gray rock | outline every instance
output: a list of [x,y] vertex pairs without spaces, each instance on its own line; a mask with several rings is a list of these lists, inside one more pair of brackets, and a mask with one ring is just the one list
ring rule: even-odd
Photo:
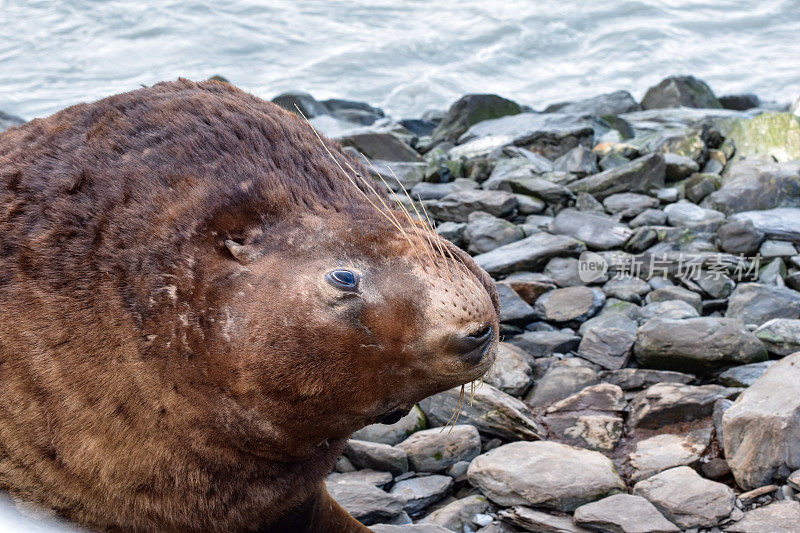
[[593,327],[586,330],[578,348],[578,356],[609,370],[615,370],[625,367],[629,360],[636,337],[634,333],[622,329]]
[[653,504],[644,498],[638,496],[626,494],[616,494],[595,502],[586,504],[576,509],[574,516],[575,523],[606,533],[676,533],[681,530],[666,519]]
[[613,414],[588,412],[568,412],[548,415],[544,418],[549,429],[559,442],[586,449],[603,452],[609,452],[613,451],[621,437],[624,429],[624,421],[620,417]]
[[416,404],[406,415],[397,422],[393,424],[375,424],[367,426],[355,432],[351,438],[357,440],[393,445],[405,440],[408,436],[415,432],[425,428],[425,416]]
[[608,196],[602,203],[609,213],[621,215],[624,218],[631,218],[636,216],[648,209],[658,207],[659,201],[655,198],[645,195],[633,193],[619,193]]
[[646,110],[652,109],[685,107],[700,108],[721,109],[722,107],[713,92],[706,83],[692,76],[677,76],[664,79],[659,84],[648,89],[641,103],[642,108]]
[[691,304],[681,300],[668,300],[664,301],[650,303],[641,308],[641,318],[645,320],[656,317],[668,319],[682,319],[698,317],[699,315],[698,310]]
[[554,280],[545,274],[529,272],[519,272],[510,275],[504,279],[504,282],[511,287],[527,302],[532,305],[542,294],[556,288]]
[[534,307],[535,311],[544,319],[555,322],[584,321],[594,315],[603,305],[605,301],[605,295],[601,290],[585,287],[567,287],[553,290],[544,294],[538,298]]
[[620,247],[630,238],[632,231],[626,226],[605,217],[572,209],[564,209],[556,216],[551,225],[551,231],[556,234],[568,235],[584,242],[590,249],[603,250]]
[[765,345],[769,352],[781,356],[789,355],[800,350],[800,320],[786,319],[777,318],[769,321],[760,326],[755,332],[756,337],[760,339]]
[[530,175],[530,169],[528,172],[518,171],[516,173],[498,176],[495,172],[483,185],[484,189],[508,191],[520,195],[528,196],[534,199],[540,199],[553,206],[565,205],[574,198],[574,194],[566,187],[546,177]]
[[382,488],[393,481],[393,477],[391,473],[367,469],[365,470],[359,470],[351,472],[340,473],[336,472],[329,474],[326,479],[326,482],[331,483],[347,482],[352,483],[365,483]]
[[484,513],[488,511],[490,507],[487,498],[481,495],[471,495],[452,502],[434,511],[419,522],[422,524],[437,524],[451,531],[462,532],[472,527],[473,519],[476,514]]
[[454,142],[473,125],[482,121],[520,113],[522,110],[519,105],[512,101],[493,94],[472,94],[464,96],[454,103],[445,114],[436,129],[432,134],[432,139]]
[[533,406],[545,406],[566,398],[588,386],[596,384],[598,380],[597,372],[579,360],[565,359],[552,365],[539,380],[535,382],[534,387],[525,399],[527,403]]
[[800,502],[785,500],[775,502],[765,506],[746,512],[741,520],[730,526],[725,531],[733,533],[794,533],[799,530],[800,518]]
[[362,102],[340,99],[330,99],[319,102],[327,108],[332,115],[338,118],[362,125],[371,125],[377,120],[385,116],[385,114],[381,109],[374,107]]
[[632,228],[647,226],[659,226],[667,224],[667,216],[661,209],[647,209],[635,217],[629,222],[629,226]]
[[700,295],[684,288],[675,286],[670,286],[657,289],[652,291],[647,295],[646,300],[648,304],[662,302],[666,302],[675,300],[687,303],[699,312],[702,307],[702,301]]
[[790,257],[796,255],[797,251],[790,242],[768,239],[763,242],[760,248],[759,252],[764,259],[771,259],[777,257]]
[[673,226],[684,227],[702,230],[712,230],[719,226],[725,219],[725,215],[718,211],[704,208],[685,200],[665,206],[664,211],[667,216],[669,224]]
[[594,139],[594,123],[577,115],[554,113],[549,114],[521,113],[519,114],[481,122],[472,126],[458,140],[459,144],[472,143],[478,141],[485,143],[492,142],[496,147],[511,144],[525,148],[553,161],[576,146],[584,146],[591,147]]
[[471,463],[468,473],[470,483],[480,489],[490,499],[501,506],[530,505],[566,511],[571,511],[584,504],[614,493],[624,491],[625,485],[611,461],[600,453],[552,442],[541,441],[537,442],[516,442],[504,445],[478,457]]
[[583,212],[606,215],[605,209],[602,203],[589,194],[584,192],[580,192],[576,195],[575,206],[576,209]]
[[329,114],[330,110],[326,106],[315,99],[310,94],[302,92],[287,92],[279,95],[272,99],[272,102],[286,110],[299,115],[298,108],[302,114],[308,119],[321,115]]
[[503,191],[492,191],[475,189],[473,190],[464,190],[451,192],[439,200],[426,201],[425,206],[430,215],[437,220],[460,222],[467,222],[471,213],[475,211],[482,211],[498,217],[502,217],[511,214],[516,207],[517,201],[513,194]]
[[599,379],[603,382],[614,384],[625,390],[633,390],[646,388],[659,383],[666,383],[689,384],[696,378],[692,375],[679,372],[634,368],[626,368],[618,370],[604,371],[599,374]]
[[351,146],[370,159],[377,159],[387,161],[415,162],[420,161],[420,155],[412,148],[393,134],[389,133],[373,132],[367,132],[365,133],[357,133],[343,137],[339,140],[343,146]]
[[732,367],[719,375],[719,381],[724,385],[730,387],[750,387],[775,361],[764,361],[755,363]]
[[638,330],[634,352],[637,360],[643,367],[707,374],[724,366],[762,361],[767,359],[767,353],[764,346],[753,333],[746,329],[740,320],[726,318],[702,317],[678,320],[655,318],[649,320]]
[[507,221],[482,212],[473,212],[468,217],[468,223],[463,234],[463,238],[468,243],[468,252],[473,255],[487,252],[501,246],[524,238],[524,232],[519,226]]
[[464,190],[475,189],[477,184],[474,182],[462,178],[458,178],[451,182],[443,183],[421,182],[414,185],[410,192],[410,196],[415,200],[438,200],[455,191]]
[[[549,533],[590,533],[590,530],[586,529],[574,524],[571,517],[555,515],[522,506],[517,506],[507,509],[503,509],[498,512],[498,516],[504,521],[512,524],[521,528],[525,531]],[[479,530],[483,533],[484,530]]]
[[405,502],[401,497],[388,493],[368,483],[350,482],[332,482],[326,481],[327,490],[333,499],[355,518],[365,525],[369,525],[390,519],[400,514],[403,510]]
[[732,489],[723,484],[704,479],[689,467],[677,467],[658,474],[636,484],[633,493],[648,499],[669,520],[682,528],[705,527],[713,527],[733,512],[735,495]]
[[733,254],[737,254],[752,255],[758,250],[765,237],[764,233],[756,229],[752,221],[746,219],[738,220],[730,218],[717,229],[719,247],[724,251]]
[[800,491],[800,470],[796,470],[796,471],[789,475],[787,479],[787,483],[795,490]]
[[750,93],[745,93],[741,94],[725,95],[717,98],[724,109],[729,109],[743,111],[754,108],[760,107],[761,102],[757,95]]
[[569,151],[554,162],[554,170],[569,173],[581,178],[598,172],[597,161],[597,155],[591,150],[583,146],[579,146]]
[[761,325],[775,318],[782,318],[795,319],[800,318],[800,293],[788,288],[767,285],[756,283],[740,283],[730,297],[725,317],[737,318],[746,324],[752,324]]
[[416,477],[399,481],[391,489],[390,494],[397,496],[405,501],[404,510],[412,516],[421,512],[429,506],[445,497],[453,484],[453,479],[448,476],[440,475],[430,475],[428,476]]
[[[535,197],[522,194],[515,194],[515,198],[517,199],[517,213],[520,215],[524,215],[537,214],[542,212],[546,209],[547,205],[545,201]],[[529,235],[534,232],[526,232],[523,227],[524,237]]]
[[673,153],[665,153],[664,157],[666,168],[666,180],[671,182],[681,180],[688,177],[692,174],[699,171],[699,165],[695,161],[688,157]]
[[600,383],[600,384],[588,386],[574,394],[549,406],[546,410],[548,414],[573,411],[585,411],[622,412],[627,406],[622,389],[618,386],[606,383]]
[[408,524],[402,525],[380,524],[370,526],[373,533],[451,533],[451,530],[435,524]]
[[781,208],[769,209],[761,211],[749,211],[737,213],[731,216],[729,220],[734,220],[738,221],[749,220],[754,224],[755,228],[770,237],[773,237],[793,242],[800,242],[800,208],[790,208]]
[[612,307],[605,309],[595,317],[586,321],[579,327],[579,335],[586,335],[590,329],[598,328],[599,329],[618,329],[634,335],[638,328],[637,322],[624,313],[616,310]]
[[470,461],[480,454],[481,450],[480,434],[474,426],[459,424],[445,430],[438,428],[417,432],[396,446],[406,452],[411,469],[420,472],[444,472],[451,466],[460,461]]
[[478,265],[492,275],[498,275],[507,274],[515,271],[534,270],[539,268],[549,259],[555,256],[576,255],[585,250],[585,246],[577,240],[567,236],[538,233],[519,241],[499,247],[489,252],[475,256],[474,258]]
[[563,103],[549,106],[544,112],[555,112],[575,114],[598,117],[602,117],[606,115],[616,115],[640,110],[640,105],[636,102],[628,91],[621,90],[574,102]]
[[[544,274],[554,281],[560,287],[582,286],[586,283],[580,278],[579,267],[579,259],[571,257],[553,257],[547,264],[544,270]],[[598,281],[605,279],[608,275],[603,275]]]
[[402,450],[386,444],[350,439],[347,443],[345,450],[345,454],[350,460],[354,466],[360,469],[370,469],[390,472],[396,475],[401,474],[408,471],[408,459],[406,453]]
[[457,246],[461,246],[463,243],[463,233],[466,227],[466,223],[448,222],[444,222],[437,225],[436,230],[435,228],[437,234],[453,243]]
[[735,389],[730,389],[717,385],[708,385],[698,386],[669,383],[660,383],[650,387],[636,395],[630,405],[630,413],[628,425],[633,428],[638,427],[655,428],[672,423],[690,421],[708,417],[712,414],[714,403],[718,398],[726,398],[734,394]]
[[684,183],[684,196],[690,201],[699,205],[701,201],[720,187],[722,180],[718,174],[714,173],[709,173],[705,167],[703,172],[694,174]]
[[711,442],[712,428],[704,428],[681,435],[667,434],[660,434],[638,442],[634,451],[629,457],[629,461],[632,468],[631,481],[637,482],[669,469],[680,466],[693,466],[698,464]]
[[727,410],[723,416],[724,444],[725,454],[738,485],[747,490],[768,484],[773,478],[784,479],[800,467],[800,378],[800,353],[788,356],[772,365],[754,384],[744,391],[732,407]]
[[553,355],[553,353],[567,353],[577,348],[580,340],[578,336],[560,331],[529,331],[509,339],[509,343],[520,348],[529,354],[534,357],[545,357]]
[[770,210],[774,208],[800,208],[800,162],[776,163],[770,159],[753,158],[731,162],[723,174],[723,183],[719,190],[704,198],[703,205],[729,214],[757,210]]
[[742,118],[734,120],[724,128],[727,139],[736,146],[736,158],[747,158],[765,156],[779,162],[786,162],[800,160],[800,119],[796,114],[786,113],[762,113],[750,118]]
[[11,127],[20,125],[26,122],[20,117],[13,115],[0,111],[0,132],[5,130]]
[[606,296],[636,303],[640,303],[642,299],[652,288],[644,281],[638,278],[627,276],[616,276],[603,285],[603,290]]
[[498,350],[494,365],[490,369],[483,377],[484,382],[489,384],[508,394],[515,396],[522,396],[530,388],[532,381],[531,375],[532,371],[528,361],[529,357],[523,350],[509,343],[502,342],[498,343]]
[[524,325],[534,319],[536,314],[533,308],[526,302],[508,285],[501,282],[496,285],[500,302],[500,307],[499,320],[503,323],[520,324]]
[[581,179],[570,184],[569,188],[575,192],[584,192],[594,195],[599,201],[613,194],[625,192],[646,193],[664,186],[665,170],[664,157],[660,154],[650,154],[634,160],[627,164]]
[[[473,397],[470,390],[465,391],[458,422],[475,426],[483,434],[510,440],[531,440],[543,438],[545,433],[528,408],[523,402],[485,383],[475,388]],[[419,405],[432,426],[444,426],[456,418],[452,415],[457,412],[461,388],[457,387],[422,400]]]

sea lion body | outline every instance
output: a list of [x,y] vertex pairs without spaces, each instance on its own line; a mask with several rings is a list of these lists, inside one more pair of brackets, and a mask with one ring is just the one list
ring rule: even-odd
[[490,278],[466,255],[382,202],[387,198],[357,178],[366,171],[330,141],[321,141],[300,118],[224,83],[179,80],[80,105],[0,134],[0,487],[21,498],[37,502],[97,531],[365,531],[327,496],[323,482],[352,431],[434,393],[478,378],[492,362],[497,336],[497,298]]

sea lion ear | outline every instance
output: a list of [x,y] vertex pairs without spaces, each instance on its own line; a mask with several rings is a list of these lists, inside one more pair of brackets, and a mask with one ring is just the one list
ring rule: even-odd
[[250,246],[246,245],[242,245],[232,240],[229,239],[224,242],[233,257],[242,264],[248,264],[258,259],[262,255]]

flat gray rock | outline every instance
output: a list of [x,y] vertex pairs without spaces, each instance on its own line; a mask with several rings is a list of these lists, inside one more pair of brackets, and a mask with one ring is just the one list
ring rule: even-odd
[[550,430],[557,440],[563,443],[590,450],[605,452],[612,452],[622,436],[624,429],[623,419],[612,413],[608,413],[584,411],[585,412],[567,412],[551,414],[545,417],[545,422]]
[[590,249],[605,250],[621,247],[629,239],[633,232],[624,224],[617,223],[607,217],[579,211],[572,209],[564,209],[558,213],[551,225],[551,233],[571,236],[585,243]]
[[800,531],[800,502],[786,500],[775,502],[765,506],[746,512],[743,519],[728,527],[725,531],[733,533],[795,533]]
[[754,384],[755,382],[775,361],[770,360],[733,367],[719,374],[718,379],[724,385],[730,387],[748,387]]
[[429,506],[445,497],[453,484],[453,480],[451,477],[442,475],[430,475],[401,480],[395,483],[389,494],[394,495],[405,501],[404,510],[413,516],[421,512]]
[[761,325],[775,318],[782,318],[795,319],[800,318],[800,293],[788,288],[755,283],[740,283],[730,296],[727,310],[725,316],[731,318],[737,318],[746,324],[752,324]]
[[728,409],[723,416],[724,444],[725,455],[738,484],[747,491],[769,483],[774,478],[785,478],[800,467],[800,353],[788,356],[772,365],[755,383],[743,392],[733,406]]
[[543,357],[550,356],[554,353],[566,353],[571,351],[578,347],[580,339],[578,336],[560,331],[529,331],[509,339],[509,343],[522,349],[533,357]]
[[350,439],[347,444],[345,450],[345,454],[355,467],[361,469],[371,469],[381,471],[386,471],[398,475],[408,471],[408,459],[405,452],[402,450],[386,444]]
[[605,303],[606,296],[601,290],[580,286],[555,289],[538,297],[533,309],[545,320],[553,322],[568,322],[575,321],[582,322],[593,316]]
[[475,256],[474,258],[478,265],[492,275],[501,275],[517,271],[536,270],[542,267],[551,257],[577,255],[585,250],[585,246],[574,238],[562,235],[553,235],[546,233],[537,233],[524,239],[496,248],[489,252]]
[[605,383],[599,383],[599,384],[587,386],[580,391],[564,399],[554,403],[545,410],[549,414],[561,412],[590,410],[593,411],[616,412],[621,412],[626,409],[627,403],[624,398],[624,393],[622,389],[616,385]]
[[407,454],[410,468],[418,472],[443,472],[458,461],[470,461],[481,453],[481,441],[479,431],[473,426],[460,424],[444,430],[437,428],[416,432],[407,439],[395,446],[401,449]]
[[676,533],[681,530],[666,519],[656,507],[643,497],[627,494],[616,494],[595,502],[589,503],[576,509],[574,516],[575,523],[584,526],[606,533]]
[[393,424],[375,424],[367,426],[355,432],[351,437],[352,439],[379,443],[390,445],[394,445],[404,440],[411,434],[417,431],[425,428],[425,416],[416,404],[406,415],[397,422]]
[[658,199],[648,195],[632,193],[617,193],[608,197],[603,201],[603,205],[608,212],[612,214],[617,214],[625,218],[631,218],[635,217],[646,210],[652,208],[656,208],[660,205]]
[[789,355],[800,350],[800,320],[794,319],[790,319],[776,318],[761,325],[755,332],[756,337],[760,339],[765,345],[769,352],[781,356]]
[[568,187],[576,193],[583,192],[591,194],[596,198],[601,201],[613,194],[626,192],[645,193],[664,187],[665,171],[664,157],[660,154],[650,154],[634,160],[629,163],[596,174],[571,183]]
[[502,282],[497,282],[496,287],[500,303],[500,308],[499,319],[501,323],[518,324],[522,326],[532,321],[537,315],[533,307],[523,300],[515,290],[507,284]]
[[[748,220],[753,223],[755,228],[769,237],[777,238],[794,242],[800,242],[800,208],[796,207],[783,207],[779,208],[742,212],[732,215],[729,219],[739,221]],[[800,193],[796,192],[794,194],[796,197]]]
[[516,506],[508,509],[503,509],[498,512],[498,517],[505,522],[510,523],[521,528],[525,531],[548,533],[589,533],[591,531],[575,524],[570,516],[562,516],[554,515],[541,511],[522,506]]
[[667,206],[663,209],[670,225],[695,229],[714,229],[720,225],[725,219],[725,215],[718,211],[704,208],[685,200],[682,200],[678,202]]
[[704,428],[680,435],[670,434],[657,435],[637,442],[634,452],[629,455],[629,462],[633,470],[631,481],[637,482],[674,467],[683,466],[691,466],[698,464],[710,444],[712,428]]
[[611,461],[600,453],[581,449],[553,442],[541,441],[537,442],[516,442],[504,445],[478,457],[471,463],[468,473],[469,481],[493,501],[501,506],[531,505],[566,511],[571,511],[582,505],[614,492],[625,490],[625,485]]
[[400,514],[403,510],[405,500],[398,496],[390,494],[368,483],[360,482],[332,482],[326,481],[326,488],[333,499],[355,518],[365,525],[369,525],[390,519]]
[[634,487],[633,493],[648,500],[669,520],[681,528],[712,527],[730,515],[734,508],[735,494],[730,487],[701,477],[690,467],[677,467],[658,474],[638,483]]
[[485,382],[512,396],[521,396],[525,394],[532,384],[532,372],[529,362],[530,357],[520,348],[509,343],[501,342],[498,346],[495,362],[483,378]]
[[457,222],[468,222],[469,215],[476,211],[482,211],[497,217],[503,217],[513,213],[517,205],[517,200],[513,194],[503,191],[491,191],[479,189],[457,190],[449,193],[440,199],[425,201],[424,205],[430,216],[437,220]]
[[467,251],[471,254],[485,253],[503,245],[520,240],[525,236],[522,228],[506,220],[481,212],[473,212],[468,217],[468,222],[462,237],[468,244]]
[[489,503],[486,497],[481,495],[472,495],[457,500],[437,509],[420,521],[421,524],[434,524],[439,525],[451,531],[461,532],[465,530],[465,527],[473,527],[473,519],[476,514],[488,512],[489,508]]
[[646,388],[659,383],[669,383],[688,384],[695,380],[694,375],[678,372],[636,368],[625,368],[617,370],[600,372],[599,378],[601,381],[617,385],[624,390],[633,390]]
[[536,381],[533,388],[526,398],[526,403],[536,407],[548,405],[568,397],[599,381],[597,371],[589,367],[587,363],[581,364],[581,360],[565,359],[552,365],[540,379]]
[[636,337],[634,333],[621,329],[614,328],[592,327],[585,331],[578,348],[578,356],[609,370],[621,369],[627,365],[630,358]]
[[699,386],[670,383],[659,383],[648,388],[635,396],[630,405],[630,414],[628,422],[630,427],[638,427],[655,428],[672,423],[690,421],[708,417],[712,415],[714,403],[717,399],[726,398],[734,394],[737,389],[730,389],[717,385],[707,385]]

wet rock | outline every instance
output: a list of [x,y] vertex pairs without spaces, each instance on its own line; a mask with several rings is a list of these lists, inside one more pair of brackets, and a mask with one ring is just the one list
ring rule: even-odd
[[562,516],[554,515],[541,511],[522,506],[517,506],[507,509],[503,509],[498,512],[498,516],[503,520],[521,528],[525,531],[552,533],[590,533],[590,530],[584,528],[574,524],[572,519],[568,516]]
[[724,385],[730,387],[750,387],[775,361],[764,361],[761,362],[732,367],[719,375],[719,381]]
[[667,78],[647,91],[641,103],[642,108],[646,110],[653,109],[684,107],[718,109],[723,108],[713,92],[706,83],[692,76],[677,76]]
[[468,252],[473,255],[487,252],[501,246],[524,238],[524,232],[519,226],[507,221],[482,212],[473,212],[468,217],[468,223],[463,234],[464,240],[469,243]]
[[525,399],[527,403],[533,406],[545,406],[566,398],[588,386],[596,384],[598,380],[598,373],[581,360],[565,359],[552,365],[539,380],[535,382],[534,387]]
[[472,94],[464,96],[454,103],[445,114],[432,135],[433,140],[441,140],[454,142],[473,125],[482,121],[520,113],[522,110],[518,104],[512,101],[493,94]]
[[699,165],[691,158],[677,154],[671,153],[664,154],[665,166],[665,174],[666,180],[670,182],[674,181],[678,181],[688,177],[692,174],[699,171]]
[[606,115],[616,115],[630,112],[637,111],[641,108],[628,91],[621,90],[574,102],[561,103],[549,106],[545,110],[545,112],[556,112],[598,117],[602,117]]
[[286,110],[298,115],[298,107],[302,114],[307,118],[312,118],[321,115],[329,114],[329,110],[326,106],[315,99],[310,94],[302,92],[287,92],[279,95],[272,99],[272,102]]
[[445,497],[453,484],[453,480],[449,476],[437,475],[431,475],[427,476],[417,477],[399,481],[392,487],[390,494],[397,496],[405,501],[404,510],[413,516],[421,512],[429,506]]
[[451,427],[444,431],[438,428],[416,432],[403,442],[399,443],[397,447],[406,452],[411,470],[419,472],[444,472],[451,466],[460,461],[470,461],[481,453],[481,444],[480,435],[474,426],[460,424]]
[[[483,434],[510,440],[531,440],[543,438],[545,432],[534,418],[528,407],[521,401],[485,383],[475,389],[473,398],[469,389],[465,391],[466,400],[462,404],[458,422],[475,426]],[[445,426],[458,408],[461,388],[457,387],[424,399],[419,404],[431,426]]]
[[415,162],[420,160],[419,154],[412,148],[392,134],[388,133],[372,132],[366,132],[349,135],[341,138],[340,141],[343,146],[352,146],[367,157],[371,159],[376,159],[390,161]]
[[679,320],[656,318],[649,320],[638,330],[634,352],[637,360],[643,367],[707,374],[726,365],[750,363],[766,360],[767,356],[766,349],[754,334],[745,328],[740,320],[726,318],[702,317]]
[[712,414],[714,403],[718,398],[726,398],[736,393],[734,389],[730,389],[717,385],[706,385],[698,386],[669,383],[660,383],[650,387],[636,395],[630,405],[630,413],[628,424],[631,427],[657,428],[672,423],[690,421],[708,417]]
[[612,214],[618,214],[625,218],[631,218],[636,216],[648,209],[656,207],[660,204],[657,199],[646,195],[631,193],[617,193],[606,198],[603,202],[605,209]]
[[724,251],[733,254],[737,254],[752,255],[758,250],[765,237],[764,233],[756,229],[751,220],[741,220],[729,219],[717,229],[718,241],[719,247]]
[[737,160],[730,163],[723,175],[723,183],[719,190],[710,194],[703,202],[703,206],[721,211],[727,214],[777,208],[793,208],[800,207],[800,163],[795,162],[782,164],[770,160],[755,159]]
[[728,307],[725,316],[731,318],[737,318],[746,324],[752,324],[761,325],[775,318],[781,318],[796,319],[800,317],[800,293],[787,288],[756,283],[740,283],[730,297]]
[[470,214],[476,211],[482,211],[494,216],[501,217],[511,214],[516,207],[517,201],[513,194],[503,191],[476,190],[464,190],[451,192],[439,200],[425,201],[426,208],[431,216],[438,220],[460,222],[467,222]]
[[628,363],[636,337],[634,333],[622,329],[612,328],[594,328],[586,330],[578,348],[578,356],[598,365],[605,369],[612,370],[623,368]]
[[733,141],[736,147],[736,156],[746,158],[759,155],[766,155],[779,162],[786,162],[800,159],[800,119],[795,115],[788,113],[764,113],[750,119],[736,119],[727,132],[727,138]]
[[625,192],[646,193],[664,186],[665,170],[664,157],[660,154],[650,154],[634,160],[627,164],[581,179],[570,184],[569,188],[575,192],[585,192],[591,194],[600,201],[613,194]]
[[784,500],[775,502],[765,506],[746,512],[741,520],[728,527],[725,531],[733,533],[792,533],[798,531],[798,524],[800,524],[800,502]]
[[547,357],[553,355],[553,353],[567,353],[577,348],[581,338],[573,334],[567,333],[560,331],[529,331],[509,339],[509,343],[522,349],[533,357]]
[[363,469],[369,469],[390,472],[396,475],[401,474],[408,471],[408,459],[406,453],[402,450],[386,444],[350,439],[345,447],[345,454],[356,468]]
[[757,95],[748,93],[749,94],[740,94],[726,95],[719,97],[719,101],[723,108],[732,110],[745,111],[750,109],[759,107],[761,104],[760,100]]
[[535,311],[546,320],[556,322],[583,321],[591,317],[601,308],[605,301],[605,294],[598,289],[583,287],[567,287],[553,290],[540,296],[534,307]]
[[501,342],[498,346],[498,352],[494,364],[484,376],[484,382],[489,384],[508,394],[515,396],[522,396],[530,388],[532,381],[531,368],[528,362],[529,356],[521,349],[509,343]]
[[367,426],[355,432],[351,438],[356,440],[380,443],[388,445],[394,445],[404,440],[410,435],[417,431],[424,429],[426,424],[425,416],[416,404],[409,412],[397,422],[393,424],[375,424]]
[[595,502],[586,504],[576,509],[574,516],[574,523],[607,533],[676,533],[681,530],[666,519],[653,504],[644,498],[638,496],[626,494],[617,494]]
[[702,230],[712,230],[719,226],[725,218],[724,214],[718,211],[704,208],[685,200],[680,200],[679,202],[671,204],[665,207],[664,211],[667,216],[669,225]]
[[357,482],[334,482],[326,481],[326,488],[333,499],[355,518],[365,525],[371,525],[394,517],[402,513],[405,502],[401,497],[386,492],[369,483]]
[[647,499],[670,521],[682,528],[705,527],[713,527],[733,512],[735,496],[732,489],[720,483],[704,479],[689,467],[677,467],[663,472],[638,483],[634,487],[634,493]]
[[621,247],[633,233],[627,226],[617,223],[606,217],[570,209],[564,209],[556,216],[551,225],[551,231],[556,234],[568,235],[584,242],[591,249],[604,250]]
[[789,355],[800,350],[800,320],[784,319],[773,319],[760,326],[755,332],[756,337],[760,339],[765,345],[769,352],[781,356]]
[[554,170],[569,173],[581,178],[598,172],[597,161],[597,155],[591,150],[583,146],[579,146],[572,149],[555,161],[553,166]]
[[464,531],[468,528],[472,528],[473,519],[476,514],[484,513],[488,511],[490,507],[487,498],[481,495],[472,495],[457,500],[446,505],[434,511],[419,522],[421,524],[434,524],[439,525],[451,531],[460,532]]
[[657,435],[638,442],[634,451],[629,457],[630,466],[634,469],[630,480],[637,482],[674,467],[697,465],[710,444],[712,428],[703,428],[683,435],[665,434]]
[[658,383],[666,383],[689,384],[696,378],[692,375],[679,372],[654,370],[637,368],[625,368],[620,370],[604,371],[599,374],[599,379],[604,382],[614,384],[625,390],[635,390],[649,387]]
[[783,479],[800,467],[800,353],[786,357],[775,363],[756,380],[723,415],[723,422],[725,455],[738,484],[747,490],[767,484],[774,478]]
[[480,140],[484,143],[491,142],[497,146],[512,144],[539,154],[553,161],[577,146],[591,147],[594,137],[594,123],[578,115],[571,115],[559,113],[542,114],[530,113],[521,113],[515,115],[484,121],[470,127],[458,140],[458,144],[473,143]]
[[585,246],[576,239],[562,235],[551,235],[547,233],[538,233],[519,241],[496,248],[489,252],[475,256],[474,258],[478,265],[492,275],[501,275],[516,271],[533,270],[538,269],[552,257],[576,255],[585,250]]
[[523,325],[529,322],[537,315],[533,308],[526,302],[508,285],[501,282],[496,285],[501,306],[500,308],[499,319],[501,323],[519,324]]
[[516,442],[504,445],[478,457],[471,463],[468,473],[470,483],[478,488],[495,503],[505,506],[522,505],[531,505],[565,511],[571,511],[584,504],[626,489],[611,460],[599,453],[552,442],[541,441],[536,442]]
[[[380,109],[362,102],[340,99],[330,99],[319,102],[328,109],[329,113],[336,117],[353,123],[365,125],[371,125],[377,120],[385,116],[384,112]],[[401,121],[407,123],[411,121]]]

